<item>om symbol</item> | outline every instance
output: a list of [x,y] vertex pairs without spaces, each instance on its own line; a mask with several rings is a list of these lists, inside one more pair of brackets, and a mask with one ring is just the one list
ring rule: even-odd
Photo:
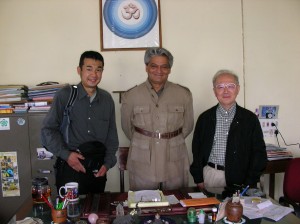
[[127,20],[128,20],[132,19],[130,18],[139,19],[140,15],[140,9],[138,9],[138,8],[135,4],[131,3],[129,3],[129,4],[123,7],[124,11],[122,9],[122,17]]

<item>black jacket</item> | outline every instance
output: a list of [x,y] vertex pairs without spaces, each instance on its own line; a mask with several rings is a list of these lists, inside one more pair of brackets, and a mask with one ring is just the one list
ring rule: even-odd
[[[265,144],[261,127],[258,119],[255,114],[248,110],[237,105],[236,113],[230,127],[228,136],[225,159],[225,177],[227,186],[231,186],[235,184],[241,185],[242,184],[251,186],[256,185],[267,164],[267,157]],[[216,125],[216,111],[218,104],[200,115],[197,121],[192,142],[193,162],[190,167],[190,171],[194,179],[195,184],[203,182],[203,167],[207,165],[212,148]]]

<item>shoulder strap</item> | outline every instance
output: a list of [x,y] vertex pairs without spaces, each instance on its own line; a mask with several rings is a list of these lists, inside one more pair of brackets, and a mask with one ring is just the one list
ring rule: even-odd
[[70,112],[75,102],[75,100],[77,96],[77,86],[72,85],[71,87],[70,85],[71,90],[70,95],[68,101],[68,102],[65,107],[64,112],[63,120],[61,125],[60,130],[63,135],[64,139],[66,143],[69,143],[69,133],[70,117],[69,119]]
[[67,109],[68,108],[73,106],[76,98],[77,96],[77,86],[73,85],[69,86],[71,87],[71,91],[68,102],[65,108]]

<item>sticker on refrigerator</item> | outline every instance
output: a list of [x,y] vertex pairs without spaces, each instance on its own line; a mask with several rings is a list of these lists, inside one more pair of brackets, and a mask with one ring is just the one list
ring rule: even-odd
[[2,193],[3,197],[21,196],[20,195],[19,175],[18,173],[17,152],[0,152],[0,157],[1,177],[1,181]]
[[10,130],[10,119],[8,118],[0,118],[0,130]]
[[46,148],[37,148],[37,159],[40,160],[48,160],[53,158],[53,154],[45,149]]
[[23,118],[18,118],[17,120],[17,124],[21,126],[23,126],[25,123],[25,119]]

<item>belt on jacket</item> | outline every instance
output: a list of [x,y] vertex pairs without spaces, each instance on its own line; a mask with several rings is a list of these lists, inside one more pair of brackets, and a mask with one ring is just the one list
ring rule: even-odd
[[223,170],[224,172],[225,168],[225,167],[220,165],[209,162],[208,163],[209,166],[218,170]]
[[177,130],[172,132],[166,133],[162,133],[152,132],[145,130],[142,129],[137,127],[134,127],[136,132],[137,132],[143,135],[154,138],[163,139],[170,139],[177,136],[182,133],[182,128],[180,128]]

